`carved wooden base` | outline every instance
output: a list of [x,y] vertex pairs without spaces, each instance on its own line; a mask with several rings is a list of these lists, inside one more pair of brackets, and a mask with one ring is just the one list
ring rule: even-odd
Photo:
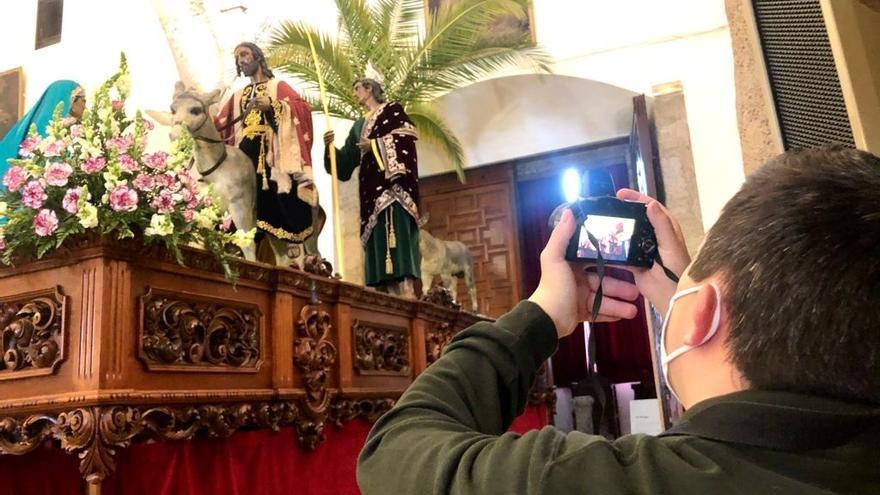
[[324,439],[324,426],[327,421],[341,428],[345,422],[360,418],[373,422],[393,406],[395,401],[389,398],[368,399],[336,398],[330,402],[326,415],[313,416],[302,400],[225,404],[209,404],[197,406],[106,406],[79,408],[53,415],[37,414],[22,418],[6,417],[0,420],[0,454],[22,455],[31,452],[48,440],[56,440],[65,451],[76,454],[80,460],[80,472],[89,484],[99,483],[115,471],[114,455],[117,449],[127,447],[132,441],[155,440],[188,440],[197,435],[212,437],[228,437],[240,429],[294,427],[301,447],[314,450]]

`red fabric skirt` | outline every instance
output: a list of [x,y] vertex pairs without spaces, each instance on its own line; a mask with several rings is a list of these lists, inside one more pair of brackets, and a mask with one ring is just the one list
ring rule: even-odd
[[[342,428],[325,425],[325,441],[312,452],[299,447],[293,427],[278,431],[264,430],[237,433],[226,439],[198,438],[191,441],[142,443],[116,450],[116,472],[104,482],[102,495],[248,495],[258,493],[262,495],[359,495],[356,480],[356,461],[371,426],[367,421],[355,420],[344,424]],[[57,448],[40,448],[35,452],[22,456],[0,455],[0,495],[78,495],[83,493],[77,458]],[[546,406],[529,406],[523,415],[516,419],[510,430],[522,433],[549,424],[549,414]]]

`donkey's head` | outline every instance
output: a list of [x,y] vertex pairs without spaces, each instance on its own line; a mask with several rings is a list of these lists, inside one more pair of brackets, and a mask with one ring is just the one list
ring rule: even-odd
[[221,94],[219,89],[205,93],[192,88],[187,88],[182,82],[178,81],[175,86],[175,90],[169,112],[147,111],[148,115],[161,124],[172,126],[172,138],[176,137],[177,126],[186,127],[192,135],[198,135],[213,126],[214,105],[218,104]]

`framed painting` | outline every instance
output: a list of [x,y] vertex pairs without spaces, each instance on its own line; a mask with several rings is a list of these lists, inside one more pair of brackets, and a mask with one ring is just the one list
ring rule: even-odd
[[[524,15],[519,17],[514,15],[508,15],[500,17],[490,26],[485,36],[487,40],[496,39],[504,39],[520,33],[527,33],[533,44],[536,43],[536,38],[534,24],[534,10],[532,0],[526,0],[524,3]],[[465,0],[425,0],[425,12],[426,20],[441,8],[461,2]]]
[[21,67],[10,70],[0,73],[0,140],[13,127],[23,113],[24,101],[24,87],[23,72]]

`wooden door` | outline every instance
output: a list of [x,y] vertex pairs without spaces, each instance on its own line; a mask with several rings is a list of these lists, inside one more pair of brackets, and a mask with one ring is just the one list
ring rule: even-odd
[[[460,241],[469,248],[474,258],[475,281],[480,313],[497,317],[510,310],[520,299],[520,268],[513,168],[507,164],[483,167],[466,171],[466,184],[460,183],[452,173],[420,179],[421,205],[423,213],[429,214],[429,220],[424,228],[439,239]],[[470,308],[470,301],[463,281],[458,284],[457,301],[465,308]]]

